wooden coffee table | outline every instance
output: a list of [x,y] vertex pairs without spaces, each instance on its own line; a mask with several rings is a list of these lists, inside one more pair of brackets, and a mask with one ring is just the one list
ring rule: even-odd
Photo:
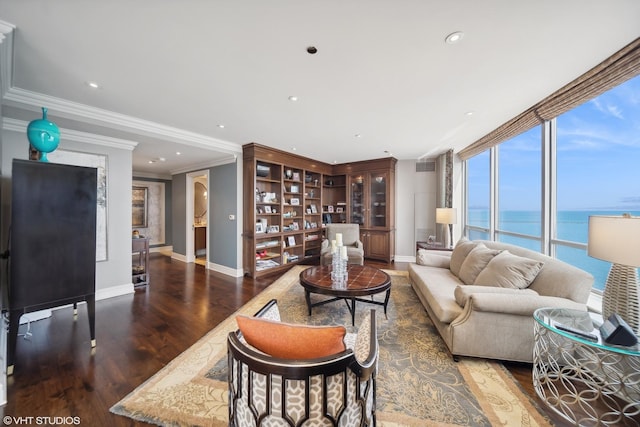
[[[348,279],[346,287],[337,287],[333,285],[331,278],[332,266],[313,266],[300,273],[300,282],[305,289],[305,297],[310,317],[312,308],[339,300],[344,300],[351,314],[353,326],[355,322],[355,311],[356,301],[380,305],[384,307],[385,318],[387,314],[387,307],[390,295],[391,285],[390,275],[374,267],[355,265],[348,265]],[[310,295],[314,293],[332,296],[335,298],[312,303]],[[386,291],[384,302],[371,299],[358,298],[364,296],[371,296]]]

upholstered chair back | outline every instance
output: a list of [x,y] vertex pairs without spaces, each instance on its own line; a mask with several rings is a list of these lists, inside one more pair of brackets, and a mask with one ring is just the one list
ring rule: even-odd
[[[356,337],[354,347],[330,356],[307,360],[291,360],[272,357],[255,349],[245,342],[239,330],[228,334],[229,400],[229,425],[236,427],[281,426],[375,426],[375,399],[378,346],[376,334],[375,309],[371,311],[361,325]],[[257,316],[265,315],[272,319],[279,318],[276,301],[272,300]]]

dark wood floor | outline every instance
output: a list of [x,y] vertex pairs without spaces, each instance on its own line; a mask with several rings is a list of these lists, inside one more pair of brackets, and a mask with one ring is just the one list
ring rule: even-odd
[[[96,330],[97,348],[91,352],[86,306],[81,304],[76,322],[71,308],[54,310],[52,317],[31,323],[32,336],[28,339],[18,338],[15,372],[7,381],[8,402],[1,410],[3,416],[22,417],[79,417],[82,426],[114,426],[147,425],[109,413],[109,408],[154,374],[272,282],[275,277],[261,279],[233,278],[206,270],[203,266],[183,263],[158,254],[151,254],[150,287],[136,290],[135,294],[107,299],[96,302]],[[531,379],[531,365],[509,363],[508,368],[529,394],[534,395]],[[368,263],[379,268],[406,269],[406,264]],[[20,329],[20,333],[27,331],[24,324]]]

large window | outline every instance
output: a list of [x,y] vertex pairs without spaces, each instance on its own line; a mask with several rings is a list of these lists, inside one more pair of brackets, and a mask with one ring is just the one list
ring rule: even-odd
[[526,132],[513,138],[498,146],[498,197],[497,201],[498,211],[498,219],[497,236],[499,241],[515,244],[540,251],[541,221],[541,135],[540,125]]
[[489,151],[486,151],[470,159],[467,163],[467,223],[474,227],[469,230],[468,235],[469,239],[482,239],[486,240],[490,239],[489,231],[490,225],[489,211],[490,205],[490,164]]
[[[640,75],[548,122],[543,126],[552,131],[542,132],[540,125],[491,149],[495,154],[496,162],[489,164],[490,150],[467,160],[467,235],[471,238],[483,228],[490,238],[542,251],[591,272],[595,278],[595,290],[603,290],[610,264],[590,257],[586,253],[588,229],[588,216],[593,215],[617,215],[627,212],[640,217]],[[493,204],[483,213],[488,221],[481,222],[476,208],[482,199],[482,189],[489,189],[493,186],[498,189]],[[542,194],[543,182],[549,183],[549,193]],[[495,228],[490,227],[491,214],[496,216]],[[480,179],[488,179],[488,184],[479,183]],[[493,184],[492,177],[498,181]]]

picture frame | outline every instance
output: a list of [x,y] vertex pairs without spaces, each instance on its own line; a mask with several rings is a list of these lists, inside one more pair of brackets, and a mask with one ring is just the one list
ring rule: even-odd
[[296,181],[300,181],[300,173],[298,172],[293,172],[293,180]]
[[293,205],[300,205],[300,201],[299,198],[291,198],[290,200],[290,204]]
[[311,214],[312,212],[311,208],[307,208],[306,211],[307,214]]
[[312,204],[310,205],[311,213],[316,214],[317,212],[317,208],[315,204]]
[[132,227],[147,228],[148,210],[148,187],[132,186]]
[[299,193],[299,186],[297,185],[291,185],[290,190],[290,192],[295,193]]
[[267,233],[276,233],[280,231],[279,226],[277,225],[270,225],[267,229]]
[[272,213],[272,211],[271,206],[264,206],[264,212],[267,213]]
[[337,207],[336,209],[336,213],[343,213],[344,211],[342,207]]
[[264,212],[262,207],[257,207],[256,209],[256,213],[259,214],[263,214]]
[[289,247],[297,245],[296,244],[295,237],[293,236],[288,236],[287,241],[287,243]]
[[291,229],[295,231],[299,230],[299,223],[296,221],[294,221],[291,225]]
[[327,208],[327,212],[332,213],[334,212],[334,208],[333,205],[328,205]]
[[256,222],[256,233],[264,233],[265,231],[264,226],[262,222]]

